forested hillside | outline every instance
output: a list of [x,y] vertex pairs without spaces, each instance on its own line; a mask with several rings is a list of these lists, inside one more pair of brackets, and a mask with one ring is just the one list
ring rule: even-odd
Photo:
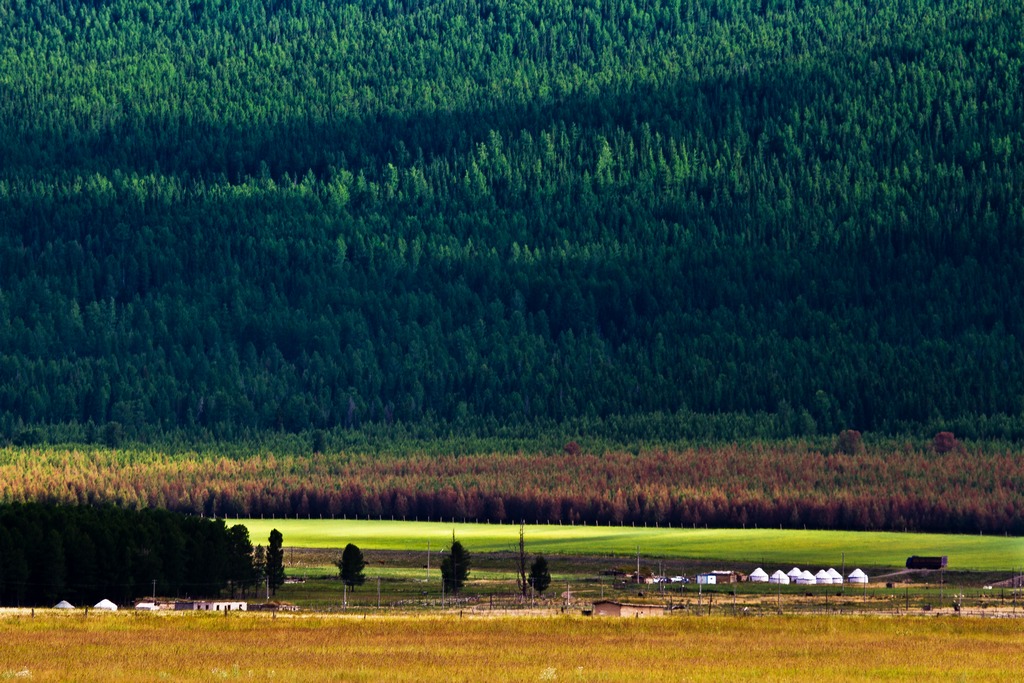
[[1019,0],[369,0],[326,2],[314,0],[0,0],[0,441],[33,426],[120,423],[129,437],[180,428],[230,438],[267,429],[345,429],[373,423],[450,423],[455,429],[546,420],[632,418],[656,414],[771,414],[780,435],[857,430],[896,431],[944,421],[986,425],[977,435],[1024,439],[1024,139],[1024,9]]

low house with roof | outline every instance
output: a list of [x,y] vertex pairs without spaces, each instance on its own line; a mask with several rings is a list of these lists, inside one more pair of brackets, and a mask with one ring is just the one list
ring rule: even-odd
[[729,570],[714,570],[714,571],[702,573],[697,575],[697,583],[707,585],[729,584],[744,581],[747,577],[740,572]]
[[634,617],[664,616],[665,611],[664,606],[656,605],[628,603],[624,603],[610,600],[600,600],[593,603],[593,614],[597,616]]
[[247,611],[248,602],[242,601],[215,600],[211,601],[197,601],[194,608],[198,611]]

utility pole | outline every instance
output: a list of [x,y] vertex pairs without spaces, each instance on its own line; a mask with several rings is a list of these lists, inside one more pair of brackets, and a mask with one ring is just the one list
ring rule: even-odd
[[156,581],[154,578],[152,581],[152,596],[155,601],[156,593]]
[[637,546],[637,561],[636,578],[638,585],[641,581],[640,572],[640,555],[639,546]]

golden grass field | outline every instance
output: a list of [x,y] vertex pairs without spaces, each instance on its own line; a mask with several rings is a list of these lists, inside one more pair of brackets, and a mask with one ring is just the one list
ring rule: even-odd
[[1024,622],[1015,619],[842,617],[676,617],[625,619],[571,616],[542,617],[408,616],[277,616],[234,613],[227,617],[195,614],[68,614],[39,610],[33,618],[25,611],[0,615],[0,680],[121,681],[129,680],[428,681],[789,681],[904,680],[1020,681],[1024,671]]

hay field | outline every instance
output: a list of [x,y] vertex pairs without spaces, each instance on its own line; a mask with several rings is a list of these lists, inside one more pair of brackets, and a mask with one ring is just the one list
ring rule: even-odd
[[501,681],[710,681],[733,680],[784,681],[900,680],[923,679],[983,681],[1018,681],[1024,661],[1024,630],[1016,619],[805,617],[727,618],[670,617],[642,619],[567,617],[461,618],[456,614],[434,617],[276,617],[235,613],[228,617],[190,614],[45,614],[40,609],[35,616],[0,616],[0,679],[111,681],[136,680],[192,680]]
[[[526,537],[531,553],[571,555],[634,556],[638,548],[645,557],[727,560],[758,563],[836,566],[845,552],[846,566],[903,567],[908,555],[949,555],[949,570],[1002,571],[1024,566],[1024,538],[1015,537],[875,532],[818,531],[763,529],[684,529],[542,525],[526,525]],[[352,541],[363,549],[396,550],[424,550],[428,541],[435,550],[449,546],[453,532],[467,547],[476,552],[498,552],[510,550],[518,540],[518,526],[492,524],[384,521],[368,520],[240,519],[227,521],[229,525],[240,523],[248,527],[253,543],[264,543],[274,527],[282,532],[286,546],[317,548],[340,548]]]

